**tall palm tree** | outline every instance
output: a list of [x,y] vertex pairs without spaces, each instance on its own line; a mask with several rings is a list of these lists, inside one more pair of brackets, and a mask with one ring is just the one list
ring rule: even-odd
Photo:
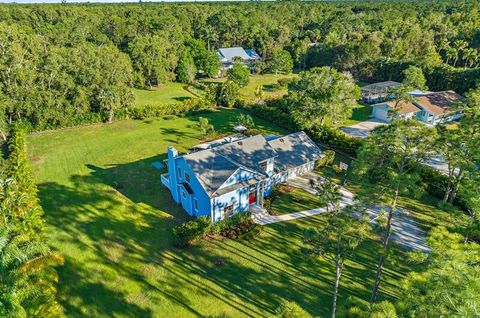
[[472,67],[477,62],[479,58],[479,54],[477,50],[473,48],[464,48],[462,52],[462,56],[465,63],[464,65],[465,69],[467,66]]
[[462,52],[468,45],[469,44],[465,41],[461,40],[455,40],[453,44],[454,48],[456,49],[456,53],[457,53],[454,59],[454,63],[453,66],[455,67],[457,63],[459,56],[460,52]]
[[448,64],[450,60],[454,60],[458,55],[458,50],[452,47],[448,47],[445,52],[446,56],[446,64]]

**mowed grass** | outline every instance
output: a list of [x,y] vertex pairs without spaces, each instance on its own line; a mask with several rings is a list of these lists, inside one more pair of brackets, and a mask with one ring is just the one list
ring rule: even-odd
[[151,90],[145,89],[133,89],[134,97],[134,106],[154,105],[158,105],[171,104],[182,101],[192,98],[196,97],[197,92],[194,88],[190,88],[185,84],[173,82],[167,82]]
[[[330,310],[334,266],[322,259],[312,259],[302,252],[303,231],[308,227],[325,225],[324,216],[319,216],[266,226],[257,238],[247,241],[235,241],[223,239],[205,239],[186,249],[176,249],[172,247],[171,227],[186,217],[183,211],[171,201],[169,192],[160,185],[160,172],[151,166],[152,162],[165,159],[168,145],[175,145],[181,152],[200,141],[200,136],[196,124],[198,116],[168,117],[145,121],[123,121],[108,125],[94,125],[29,135],[28,150],[33,165],[52,247],[65,256],[65,265],[58,268],[59,278],[59,299],[69,317],[266,317],[272,315],[282,299],[294,301],[314,315],[326,317]],[[370,241],[363,245],[354,261],[349,261],[344,273],[339,299],[341,305],[349,295],[368,299],[373,282],[379,246],[377,242]],[[379,299],[399,297],[398,281],[411,269],[405,265],[405,252],[398,250],[387,262]],[[210,119],[218,131],[228,134],[239,110],[222,110],[200,115]],[[285,132],[266,121],[254,119],[263,132],[280,133]],[[219,260],[223,260],[224,266],[217,266]]]
[[292,188],[281,193],[272,200],[271,210],[275,215],[292,213],[304,211],[313,209],[325,206],[325,203],[321,201],[318,197],[302,189],[296,188]]
[[[240,89],[240,93],[243,98],[247,100],[252,100],[256,98],[255,91],[258,86],[263,85],[264,89],[264,98],[277,98],[282,96],[287,93],[287,88],[273,89],[271,85],[277,84],[279,79],[287,78],[290,79],[294,79],[298,78],[298,74],[290,74],[255,74],[250,76],[250,81],[248,85]],[[221,78],[217,79],[205,79],[204,82],[223,82],[227,80],[226,78]]]
[[369,120],[371,115],[372,115],[372,107],[368,105],[362,104],[356,104],[353,108],[351,117],[343,122],[341,126],[351,126],[359,123],[365,121]]

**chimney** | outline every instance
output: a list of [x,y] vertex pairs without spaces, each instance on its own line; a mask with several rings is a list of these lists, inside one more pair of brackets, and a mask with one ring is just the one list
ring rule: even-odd
[[178,157],[178,152],[174,147],[170,146],[168,148],[168,170],[169,174],[170,190],[173,198],[175,202],[179,203],[180,201],[179,191],[178,186],[178,175],[176,161],[175,159]]

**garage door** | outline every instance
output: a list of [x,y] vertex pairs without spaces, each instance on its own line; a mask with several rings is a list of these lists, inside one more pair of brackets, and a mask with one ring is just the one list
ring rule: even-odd
[[373,117],[383,121],[390,121],[388,117],[388,108],[382,106],[378,106],[373,108]]

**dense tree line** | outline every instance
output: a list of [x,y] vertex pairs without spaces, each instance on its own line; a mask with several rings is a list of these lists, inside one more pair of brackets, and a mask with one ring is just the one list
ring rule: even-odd
[[62,309],[55,299],[57,275],[52,266],[62,264],[64,259],[55,252],[51,251],[45,240],[43,214],[37,195],[37,190],[28,164],[28,160],[25,148],[25,133],[20,130],[14,129],[9,139],[9,154],[6,162],[2,163],[3,168],[0,179],[0,317],[57,317],[61,315]]
[[473,87],[478,78],[478,57],[480,17],[477,1],[470,0],[456,3],[446,1],[386,2],[367,3],[363,2],[281,3],[187,4],[177,5],[161,4],[81,5],[0,5],[0,89],[2,102],[0,112],[0,138],[4,135],[10,123],[20,120],[26,121],[37,130],[86,122],[112,119],[116,109],[128,106],[132,103],[131,87],[153,87],[171,79],[189,83],[199,76],[214,76],[218,70],[215,49],[220,47],[239,46],[255,49],[264,60],[259,66],[260,71],[283,72],[293,65],[300,70],[316,66],[331,66],[341,71],[349,71],[357,79],[398,79],[408,65],[414,64],[424,69],[430,89],[455,89],[462,93]]

